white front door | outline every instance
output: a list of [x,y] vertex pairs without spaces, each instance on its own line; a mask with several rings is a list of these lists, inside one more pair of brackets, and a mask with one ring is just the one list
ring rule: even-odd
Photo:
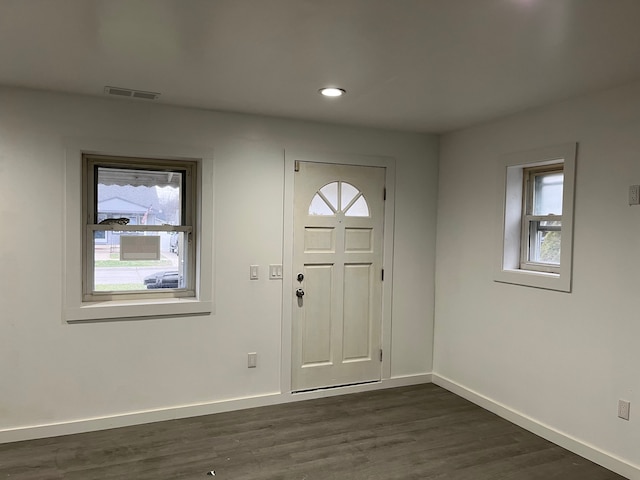
[[305,162],[297,162],[294,180],[294,224],[293,283],[292,348],[292,388],[296,391],[381,380],[382,277],[385,168]]

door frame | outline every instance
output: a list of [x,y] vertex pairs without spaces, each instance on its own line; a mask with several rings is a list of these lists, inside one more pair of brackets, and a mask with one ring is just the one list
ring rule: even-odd
[[386,199],[384,207],[383,258],[384,278],[382,300],[382,322],[381,329],[383,354],[381,370],[381,380],[389,379],[391,375],[391,330],[394,235],[395,191],[395,161],[393,157],[324,152],[284,150],[284,211],[283,234],[283,274],[281,348],[281,375],[280,382],[281,392],[292,393],[292,323],[294,292],[293,286],[294,274],[293,268],[294,230],[294,203],[295,161],[301,161],[315,163],[340,164],[357,166],[382,167],[386,169],[385,179]]

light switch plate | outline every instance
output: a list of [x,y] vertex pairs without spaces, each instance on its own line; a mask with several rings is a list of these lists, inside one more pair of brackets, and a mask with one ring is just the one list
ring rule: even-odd
[[259,266],[257,265],[250,265],[250,280],[257,280],[259,277]]

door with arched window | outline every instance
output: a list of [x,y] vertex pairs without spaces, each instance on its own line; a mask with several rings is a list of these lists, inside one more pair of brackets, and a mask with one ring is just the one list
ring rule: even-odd
[[307,162],[298,162],[294,183],[294,223],[293,288],[295,292],[292,321],[292,388],[296,391],[376,381],[381,379],[382,277],[385,169],[381,167],[366,167]]

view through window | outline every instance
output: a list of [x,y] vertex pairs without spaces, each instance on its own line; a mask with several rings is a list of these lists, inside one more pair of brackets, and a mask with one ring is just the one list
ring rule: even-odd
[[356,187],[346,182],[336,181],[323,186],[314,196],[309,207],[309,215],[330,216],[341,213],[348,217],[367,217],[370,215],[368,205],[364,196]]
[[179,296],[190,295],[193,289],[192,233],[193,229],[192,180],[194,166],[190,163],[179,164],[159,161],[97,157],[87,157],[86,205],[87,221],[85,241],[85,298],[98,299],[101,295],[160,294]]
[[523,220],[523,235],[522,268],[545,271],[557,271],[560,265],[563,198],[563,182],[564,178],[562,164],[551,166],[525,169],[525,200]]

